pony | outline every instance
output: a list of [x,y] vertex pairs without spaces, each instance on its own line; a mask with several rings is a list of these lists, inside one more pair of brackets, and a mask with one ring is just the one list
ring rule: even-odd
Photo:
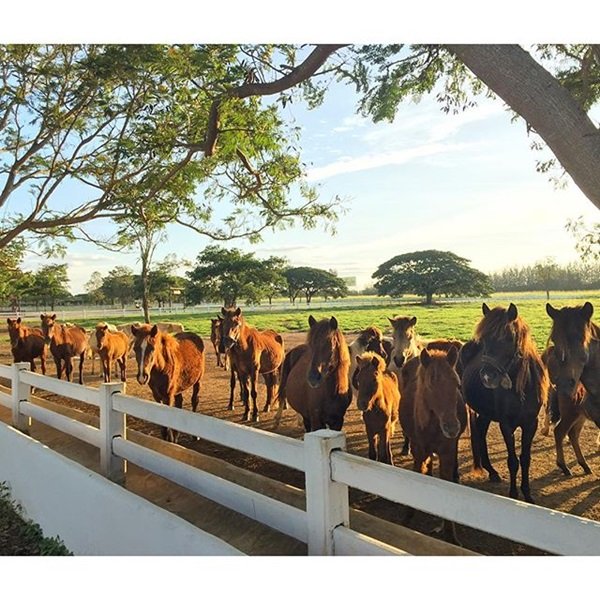
[[[462,382],[463,395],[467,403],[475,412],[475,418],[471,424],[471,443],[476,467],[482,466],[488,472],[490,481],[501,481],[500,477],[491,464],[487,449],[486,436],[491,421],[498,422],[507,448],[510,478],[509,497],[518,499],[517,474],[520,462],[521,472],[521,491],[525,500],[533,504],[530,488],[529,471],[531,456],[531,446],[538,424],[538,412],[547,402],[549,383],[548,373],[537,351],[527,324],[518,314],[517,308],[512,302],[507,309],[499,307],[491,309],[483,302],[482,307],[483,316],[476,327],[474,339],[466,343],[461,350]],[[514,431],[521,427],[521,457],[516,457]]]
[[[368,351],[374,352],[383,357],[386,361],[386,365],[389,364],[390,356],[385,348],[382,332],[377,326],[369,326],[360,333],[348,347],[350,356],[350,361],[351,367],[356,365],[356,357]],[[354,372],[356,375],[357,368]],[[352,383],[354,375],[351,380]]]
[[116,361],[120,370],[120,377],[122,382],[126,382],[126,360],[130,342],[129,338],[125,333],[117,331],[111,331],[108,324],[100,323],[96,326],[95,333],[96,348],[101,360],[105,384],[111,381],[111,362]]
[[46,313],[40,315],[41,323],[41,327],[45,341],[49,346],[56,366],[57,376],[61,380],[64,365],[65,374],[67,381],[71,381],[73,366],[72,362],[74,356],[79,356],[79,383],[83,385],[83,367],[85,355],[88,345],[88,337],[85,329],[76,325],[70,325],[60,324],[56,323],[56,314],[50,315]]
[[217,366],[222,367],[226,370],[227,368],[227,354],[225,354],[223,360],[221,357],[221,353],[219,349],[221,337],[221,329],[222,319],[218,314],[216,319],[211,318],[211,328],[210,339],[214,349],[216,357],[217,362]]
[[47,348],[42,330],[38,328],[30,328],[23,324],[21,317],[15,319],[7,318],[8,330],[14,362],[29,362],[31,371],[36,372],[35,358],[40,358],[42,374],[46,375],[46,368]]
[[586,414],[600,428],[600,327],[592,322],[593,306],[590,302],[586,302],[583,306],[565,307],[559,310],[547,303],[546,310],[552,321],[552,326],[548,341],[555,346],[554,355],[559,363],[554,382],[559,395],[574,398],[577,386],[580,381],[586,392],[583,403]]
[[[182,408],[183,402],[182,393],[192,386],[191,404],[193,412],[197,411],[201,381],[205,368],[204,343],[200,336],[191,332],[181,332],[174,335],[160,332],[156,324],[145,324],[138,327],[132,324],[131,331],[134,336],[134,348],[137,367],[137,380],[140,385],[148,384],[156,401],[172,407]],[[163,439],[176,443],[180,433],[162,426]]]
[[400,396],[396,374],[386,371],[386,362],[377,352],[367,351],[356,357],[357,370],[354,378],[358,392],[357,399],[357,406],[362,413],[368,439],[370,459],[393,465],[393,459],[391,441],[398,420]]
[[335,317],[318,321],[311,314],[308,320],[309,326],[306,343],[296,347],[287,355],[282,368],[279,392],[279,407],[275,422],[276,429],[287,401],[295,411],[301,415],[306,432],[314,431],[328,427],[335,430],[342,430],[345,414],[352,398],[352,392],[349,383],[350,359],[347,343]]
[[[467,424],[467,413],[460,386],[460,379],[456,369],[459,352],[455,345],[448,344],[448,349],[423,349],[418,356],[410,359],[402,368],[403,392],[400,408],[400,422],[410,438],[414,472],[432,475],[434,454],[438,456],[440,478],[458,483],[458,441]],[[457,543],[454,524],[444,520],[442,528],[445,537],[453,543]],[[407,520],[415,513],[412,509],[408,511]]]
[[[267,397],[263,412],[269,412],[273,398],[277,394],[278,372],[285,355],[283,338],[276,332],[272,330],[261,331],[247,324],[242,314],[241,308],[222,308],[221,338],[218,351],[229,354],[231,372],[231,388],[229,409],[233,409],[233,387],[235,383],[234,374],[238,377],[244,408],[243,422],[251,419],[254,423],[259,421],[257,401],[258,374],[262,374],[267,388]],[[252,413],[250,418],[250,395],[252,399]]]
[[[95,374],[95,367],[96,357],[99,355],[96,337],[96,328],[90,334],[88,338],[88,348],[86,352],[86,358],[90,361],[91,365],[90,374],[93,375]],[[113,332],[118,331],[117,327],[111,324],[107,324],[109,330]]]

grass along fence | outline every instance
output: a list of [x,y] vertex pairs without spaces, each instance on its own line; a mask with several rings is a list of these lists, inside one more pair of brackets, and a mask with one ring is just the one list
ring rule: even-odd
[[[27,362],[0,367],[0,376],[11,380],[11,394],[0,393],[0,403],[11,408],[13,426],[26,432],[31,417],[100,448],[101,471],[112,481],[122,482],[126,476],[127,460],[135,464],[307,544],[309,555],[401,555],[410,553],[410,548],[397,548],[352,530],[349,525],[348,487],[354,487],[450,520],[556,554],[577,555],[600,555],[600,523],[477,490],[376,462],[347,453],[344,433],[326,430],[306,434],[302,441],[124,395],[121,383],[102,384],[99,389],[84,387],[29,372]],[[199,437],[303,471],[306,479],[306,510],[301,510],[129,441],[125,425],[125,414]],[[30,403],[31,386],[90,403],[100,407],[100,426],[92,427]]]

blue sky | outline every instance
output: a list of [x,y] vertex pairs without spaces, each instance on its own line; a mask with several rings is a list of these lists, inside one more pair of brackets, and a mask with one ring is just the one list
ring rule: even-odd
[[[530,264],[549,256],[562,263],[577,259],[573,238],[565,229],[566,220],[583,215],[589,222],[597,219],[597,210],[570,181],[565,189],[557,189],[547,176],[536,172],[535,161],[548,155],[532,151],[522,120],[511,123],[511,115],[500,100],[480,99],[478,106],[455,116],[443,113],[432,95],[424,97],[419,103],[403,103],[393,123],[374,123],[355,114],[357,97],[351,87],[333,83],[322,107],[310,111],[298,104],[288,105],[283,114],[302,128],[301,145],[309,181],[317,186],[323,200],[338,195],[344,199],[347,213],[339,218],[335,237],[320,228],[308,232],[298,226],[282,232],[266,232],[263,243],[252,245],[238,240],[227,245],[255,252],[261,258],[274,254],[287,257],[293,265],[308,265],[337,271],[340,276],[356,276],[359,288],[366,285],[379,264],[400,253],[433,248],[452,251],[471,260],[474,267],[487,272],[511,265]],[[71,291],[80,292],[94,269],[106,274],[115,265],[128,265],[137,270],[136,255],[113,254],[79,242],[70,248],[68,257]],[[157,250],[157,260],[174,251],[182,259],[193,260],[210,240],[178,227],[170,227],[168,241]],[[27,267],[35,267],[37,260],[30,260]]]

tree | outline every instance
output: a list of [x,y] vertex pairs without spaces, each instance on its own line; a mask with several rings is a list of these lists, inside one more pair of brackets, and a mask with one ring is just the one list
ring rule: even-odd
[[27,296],[31,298],[36,302],[50,307],[50,310],[54,310],[56,301],[70,296],[68,285],[67,264],[49,264],[41,268],[32,275],[27,291]]
[[568,221],[566,227],[568,231],[572,233],[576,240],[576,249],[584,261],[595,260],[600,260],[600,221],[588,226],[581,216],[577,219]]
[[546,259],[535,264],[534,268],[535,278],[542,286],[546,293],[547,300],[550,300],[550,291],[553,286],[556,286],[556,280],[560,270],[558,265],[552,257],[547,257]]
[[[253,45],[38,45],[0,46],[0,82],[3,90],[0,100],[0,207],[5,217],[0,228],[0,249],[26,234],[45,240],[88,234],[81,228],[92,219],[123,217],[132,202],[146,206],[165,201],[160,194],[174,182],[192,189],[203,186],[203,195],[187,193],[169,201],[177,214],[175,221],[219,240],[257,236],[266,228],[285,227],[298,218],[306,228],[334,219],[338,200],[321,204],[314,189],[303,181],[304,170],[295,144],[297,134],[286,127],[278,112],[283,104],[301,96],[316,105],[322,98],[310,81],[339,46],[316,46],[307,52],[292,46]],[[82,201],[65,206],[55,200],[67,186],[78,184]],[[231,199],[231,210],[220,222],[214,219],[214,204]],[[281,103],[261,103],[260,96],[277,95]],[[293,205],[289,191],[295,185],[301,202]],[[20,201],[26,191],[33,197],[29,204]]]
[[469,266],[470,260],[458,256],[453,253],[435,250],[428,250],[404,254],[396,256],[380,265],[372,277],[377,280],[375,286],[379,295],[387,295],[395,297],[408,293],[425,296],[425,303],[430,306],[433,301],[433,294],[485,296],[492,292],[491,283],[487,275]]
[[134,283],[134,276],[133,271],[130,267],[122,266],[117,266],[111,270],[103,280],[102,291],[114,306],[115,299],[120,301],[122,309],[134,299],[135,290]]
[[263,268],[262,287],[266,296],[271,306],[273,297],[280,294],[285,294],[287,290],[287,281],[285,277],[285,271],[289,268],[288,261],[280,257],[272,256],[262,262]]
[[328,297],[336,298],[346,296],[348,292],[347,286],[343,280],[328,271],[310,267],[294,267],[285,271],[285,276],[288,286],[288,295],[292,304],[300,293],[304,294],[308,306],[313,297],[318,294]]
[[105,300],[105,296],[102,290],[103,283],[103,279],[101,273],[95,270],[91,275],[89,280],[86,283],[84,287],[88,296],[89,300],[94,303],[99,304]]

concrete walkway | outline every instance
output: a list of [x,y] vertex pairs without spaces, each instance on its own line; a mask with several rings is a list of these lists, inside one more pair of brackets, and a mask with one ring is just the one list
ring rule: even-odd
[[[127,472],[125,488],[159,506],[174,513],[205,531],[217,536],[246,554],[260,556],[294,556],[307,554],[306,544],[290,537],[188,490],[159,476],[144,470],[130,463]],[[147,447],[243,486],[301,509],[305,508],[305,498],[302,490],[240,468],[223,461],[129,429],[127,435],[129,440]],[[352,528],[416,555],[474,555],[470,551],[463,549],[367,514],[361,511],[351,509],[350,521]],[[98,449],[61,432],[34,421],[30,429],[30,435],[50,448],[94,471],[99,473],[100,457]],[[98,426],[98,418],[39,398],[33,397],[32,402],[93,426]],[[0,420],[6,423],[11,421],[10,411],[0,406]]]

